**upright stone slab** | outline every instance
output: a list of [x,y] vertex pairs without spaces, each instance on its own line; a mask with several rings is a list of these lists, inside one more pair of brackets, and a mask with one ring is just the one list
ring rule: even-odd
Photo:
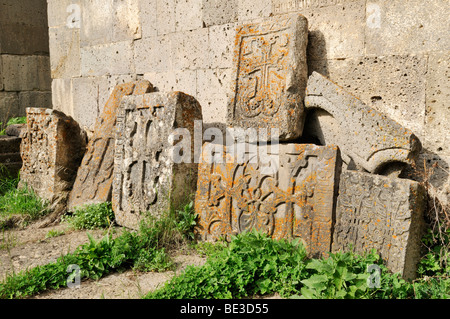
[[228,125],[233,127],[250,128],[280,128],[280,140],[284,141],[294,139],[300,136],[303,128],[304,114],[303,100],[305,95],[307,76],[306,50],[308,39],[308,23],[304,16],[297,14],[293,14],[269,18],[260,23],[249,24],[238,27],[235,40],[234,63],[234,69],[233,96],[228,107]]
[[38,196],[52,203],[58,200],[67,198],[69,192],[73,185],[77,170],[81,162],[86,146],[86,140],[85,135],[75,120],[61,112],[55,110],[38,108],[27,108],[27,122],[26,129],[22,131],[21,153],[23,164],[20,174],[20,181],[21,185],[25,184],[32,188]]
[[420,141],[412,132],[386,116],[364,104],[361,100],[348,93],[342,88],[318,73],[314,72],[308,79],[307,93],[305,103],[308,114],[308,121],[305,125],[304,136],[315,137],[323,144],[331,144],[338,145],[342,152],[344,161],[347,165],[360,168],[372,173],[386,175],[399,172],[406,165],[413,163],[418,156],[422,147]]
[[261,231],[276,239],[285,238],[300,238],[305,244],[309,253],[315,257],[331,250],[333,220],[341,162],[339,148],[332,146],[326,147],[302,144],[287,144],[279,145],[279,152],[273,151],[270,147],[258,146],[258,154],[267,154],[272,160],[263,160],[264,156],[255,157],[247,143],[247,150],[243,160],[239,161],[236,155],[227,154],[222,163],[204,161],[200,164],[195,209],[199,216],[197,232],[205,240],[214,240],[254,229]]
[[129,95],[140,95],[153,91],[153,86],[147,81],[138,81],[117,85],[114,89],[104,108],[102,113],[96,122],[93,136],[90,140],[80,168],[79,168],[74,186],[69,198],[68,209],[71,210],[77,206],[111,201],[114,159],[115,135],[115,126],[120,104],[122,97]]
[[[138,228],[142,215],[149,214],[158,218],[162,213],[171,209],[177,209],[191,201],[196,188],[198,167],[194,160],[194,120],[202,121],[202,115],[201,106],[193,97],[180,92],[154,93],[137,96],[126,97],[122,100],[121,111],[117,121],[117,126],[114,167],[113,201],[113,208],[118,224],[130,228]],[[190,150],[188,158],[184,158],[183,162],[177,160],[171,139],[175,137],[177,128],[184,131],[182,143],[190,143],[184,150],[186,156]]]
[[359,252],[369,251],[374,247],[386,262],[388,268],[394,272],[399,272],[406,278],[414,278],[416,274],[416,266],[420,256],[421,241],[423,226],[423,212],[426,204],[425,189],[419,183],[405,179],[391,178],[354,171],[347,171],[342,174],[337,206],[336,223],[333,242],[333,251],[346,251],[353,247],[354,251]]

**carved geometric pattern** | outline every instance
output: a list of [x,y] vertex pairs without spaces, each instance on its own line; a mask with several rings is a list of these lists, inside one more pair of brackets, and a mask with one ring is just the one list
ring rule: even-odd
[[337,185],[336,180],[340,165],[339,150],[335,147],[322,147],[311,145],[290,144],[288,145],[279,145],[279,169],[275,172],[267,174],[261,163],[253,163],[251,156],[248,152],[245,163],[200,164],[196,201],[196,210],[200,216],[197,231],[202,238],[215,240],[253,229],[259,230],[274,238],[300,238],[306,245],[309,252],[314,256],[331,250],[331,242],[333,222],[333,204]]

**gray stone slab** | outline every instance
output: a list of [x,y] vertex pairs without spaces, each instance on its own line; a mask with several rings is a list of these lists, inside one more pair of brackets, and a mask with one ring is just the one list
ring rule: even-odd
[[84,135],[77,122],[63,113],[55,110],[36,108],[27,108],[27,123],[26,130],[22,130],[22,135],[21,154],[23,162],[23,166],[20,174],[20,181],[21,185],[25,184],[32,188],[38,196],[51,202],[56,202],[61,200],[65,201],[73,185],[76,175],[77,170],[81,162],[85,150],[86,140]]
[[419,183],[404,179],[395,179],[359,172],[348,171],[342,172],[336,213],[336,222],[333,240],[333,252],[352,250],[361,253],[376,249],[391,271],[401,273],[406,279],[412,279],[416,277],[417,263],[421,256],[421,240],[424,228],[423,214],[426,206],[426,193],[424,187]]
[[[180,92],[153,93],[136,96],[127,96],[122,99],[121,110],[117,120],[117,129],[115,149],[113,190],[112,201],[117,222],[122,226],[133,228],[137,228],[144,215],[149,214],[157,218],[164,212],[173,209],[177,209],[191,201],[196,188],[198,165],[194,160],[194,121],[202,119],[201,106],[193,97]],[[190,139],[191,155],[188,160],[180,163],[174,160],[171,143],[169,138],[177,128],[186,130],[190,135],[182,139]]]

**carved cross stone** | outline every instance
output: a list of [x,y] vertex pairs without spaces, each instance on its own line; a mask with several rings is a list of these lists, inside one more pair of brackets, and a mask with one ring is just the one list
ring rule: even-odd
[[[233,95],[228,108],[228,122],[229,126],[245,128],[280,128],[280,140],[289,140],[299,137],[302,133],[304,117],[303,106],[307,77],[306,50],[308,36],[307,19],[301,15],[292,14],[270,18],[261,23],[240,26],[237,30],[234,58],[234,70],[236,79],[233,84]],[[271,138],[269,133],[267,139]]]

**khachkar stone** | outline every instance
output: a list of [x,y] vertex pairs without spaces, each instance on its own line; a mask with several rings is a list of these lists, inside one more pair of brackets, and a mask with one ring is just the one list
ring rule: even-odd
[[[194,157],[194,121],[202,121],[202,112],[200,104],[192,97],[181,92],[172,92],[168,93],[154,93],[137,96],[125,97],[122,101],[121,110],[117,120],[117,130],[115,150],[113,196],[112,201],[117,223],[122,226],[137,229],[142,218],[146,214],[159,218],[163,212],[179,209],[193,199],[197,183],[198,165]],[[183,158],[177,158],[175,149],[181,142],[185,146]],[[173,145],[177,129],[184,132],[182,141]]]
[[333,221],[341,164],[339,148],[332,146],[319,146],[303,144],[281,144],[277,153],[273,152],[270,147],[258,146],[258,153],[268,155],[271,160],[263,160],[261,155],[257,161],[247,146],[246,155],[242,161],[228,153],[221,163],[203,160],[199,167],[199,174],[195,205],[195,209],[199,216],[197,233],[204,240],[215,240],[255,229],[263,232],[275,239],[286,238],[301,238],[311,256],[319,256],[331,250]]
[[26,129],[22,130],[21,135],[22,139],[21,148],[21,153],[23,164],[20,173],[20,181],[21,185],[26,185],[32,188],[38,196],[53,203],[67,200],[68,193],[72,187],[75,179],[76,173],[84,153],[86,145],[86,137],[77,122],[70,117],[61,112],[55,110],[39,108],[27,108],[27,122]]
[[425,189],[421,184],[410,180],[394,178],[353,171],[346,171],[341,176],[339,195],[337,204],[336,221],[333,242],[333,251],[346,251],[352,249],[357,252],[369,251],[374,248],[386,262],[387,267],[394,272],[399,272],[406,278],[410,279],[416,277],[416,266],[420,256],[421,239],[424,224],[423,219],[423,212],[426,204]]
[[69,198],[68,206],[69,210],[81,205],[107,202],[111,201],[114,161],[115,131],[116,121],[121,100],[124,96],[133,95],[141,95],[153,91],[153,87],[150,82],[144,80],[117,85],[114,89],[94,127],[94,133],[89,142],[87,150],[77,174],[77,177],[72,191]]
[[338,145],[342,152],[343,160],[350,168],[358,168],[363,171],[384,175],[397,174],[407,165],[415,161],[422,147],[420,141],[412,132],[381,113],[367,106],[360,100],[347,92],[342,88],[318,73],[314,72],[308,79],[307,94],[305,101],[305,105],[308,112],[308,118],[305,127],[304,136],[315,137],[324,145],[331,144]]
[[279,128],[279,139],[283,141],[291,140],[300,136],[303,130],[304,112],[303,100],[304,100],[307,76],[306,50],[308,39],[308,26],[307,19],[298,13],[270,18],[261,23],[244,25],[237,28],[234,56],[234,68],[233,95],[228,106],[228,123],[229,127],[253,128]]

